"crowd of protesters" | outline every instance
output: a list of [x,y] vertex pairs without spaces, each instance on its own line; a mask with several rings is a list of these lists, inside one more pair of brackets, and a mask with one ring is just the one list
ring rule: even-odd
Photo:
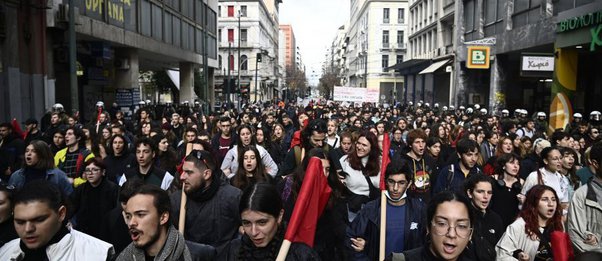
[[[93,120],[81,123],[76,115],[69,115],[59,103],[42,118],[0,123],[0,260],[275,260],[283,242],[312,159],[318,158],[332,192],[317,222],[313,245],[293,241],[285,260],[379,260],[381,243],[387,260],[602,260],[602,145],[599,134],[602,121],[600,112],[594,111],[587,117],[575,112],[566,128],[551,130],[544,112],[529,113],[522,109],[489,112],[478,105],[450,107],[420,103],[385,107],[368,104],[349,106],[329,101],[312,101],[305,106],[284,103],[247,105],[241,109],[225,108],[207,115],[197,106],[163,107],[143,105],[130,118],[115,106],[107,109],[99,101]],[[381,200],[381,181],[385,189]]]

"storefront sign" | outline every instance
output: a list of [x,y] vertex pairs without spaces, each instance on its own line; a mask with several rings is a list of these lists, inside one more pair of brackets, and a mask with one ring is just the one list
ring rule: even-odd
[[128,10],[132,8],[132,0],[84,0],[85,8],[85,12],[86,16],[100,20],[104,20],[104,14],[105,12],[111,24],[120,25],[122,26],[130,18],[128,15],[124,15],[124,7]]
[[490,65],[490,46],[468,46],[468,59],[466,65],[467,68],[472,69],[489,69]]
[[550,71],[550,72],[554,71],[554,57],[552,56],[522,56],[521,69],[523,71]]
[[590,30],[592,39],[591,42],[590,47],[590,51],[595,51],[598,46],[602,47],[602,25],[598,25],[598,26],[593,28]]
[[586,14],[581,16],[575,17],[561,21],[557,23],[557,32],[560,33],[564,32],[588,27],[599,24],[602,24],[602,10],[595,12]]

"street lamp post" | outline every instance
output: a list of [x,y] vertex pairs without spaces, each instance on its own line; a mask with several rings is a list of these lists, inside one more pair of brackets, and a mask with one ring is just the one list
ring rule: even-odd
[[255,78],[254,95],[254,101],[252,102],[256,103],[257,101],[257,94],[258,72],[258,64],[260,53],[258,53],[256,58],[255,71]]
[[237,86],[237,88],[240,93],[240,74],[241,66],[242,62],[240,61],[241,57],[241,53],[240,55],[241,49],[241,11],[239,7],[238,14],[238,56],[237,60],[239,61],[237,68],[238,68]]

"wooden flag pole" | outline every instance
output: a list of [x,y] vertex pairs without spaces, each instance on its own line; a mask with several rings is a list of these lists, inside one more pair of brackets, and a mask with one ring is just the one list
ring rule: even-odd
[[386,216],[387,198],[385,194],[386,190],[381,190],[381,198],[380,225],[380,235],[379,256],[379,261],[381,261],[385,259],[385,255],[386,235]]
[[285,261],[287,255],[291,245],[291,241],[284,239],[283,241],[277,257],[276,260],[277,261]]
[[[181,200],[179,218],[178,226],[178,230],[184,237],[185,225],[186,213],[186,209],[187,197],[185,192],[184,191],[184,184],[182,184],[181,193]],[[189,143],[187,143],[186,151],[185,155],[188,156],[191,152],[193,149],[193,144]]]

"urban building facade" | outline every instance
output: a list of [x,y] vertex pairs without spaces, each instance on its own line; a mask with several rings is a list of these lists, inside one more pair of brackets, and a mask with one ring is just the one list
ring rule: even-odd
[[409,0],[409,21],[407,59],[390,67],[405,78],[404,85],[400,95],[402,100],[417,102],[421,100],[426,103],[439,103],[448,104],[453,81],[453,56],[454,32],[454,21],[455,11],[454,1],[448,0]]
[[279,97],[283,84],[283,70],[279,63],[279,34],[278,7],[281,1],[277,0],[233,1],[224,1],[220,0],[218,14],[219,27],[218,32],[219,53],[218,57],[219,69],[216,73],[216,81],[218,85],[215,94],[226,99],[226,94],[230,93],[229,101],[265,101]]
[[[0,47],[2,67],[0,74],[1,103],[0,112],[3,122],[8,117],[24,118],[33,117],[39,118],[55,102],[63,103],[67,110],[78,109],[82,120],[91,119],[96,101],[104,101],[108,105],[116,101],[122,108],[129,108],[141,98],[139,81],[140,71],[160,71],[171,69],[179,71],[179,79],[175,84],[179,89],[179,100],[194,100],[196,96],[193,91],[195,71],[202,69],[207,86],[212,87],[213,70],[217,67],[217,0],[163,1],[150,0],[106,1],[76,1],[74,18],[76,42],[73,46],[68,42],[69,12],[68,1],[46,1],[40,0],[17,4],[13,1],[3,1],[0,5],[4,27]],[[77,77],[72,76],[69,69],[69,50],[75,50],[76,57]],[[69,88],[73,77],[78,84],[74,88]]]

